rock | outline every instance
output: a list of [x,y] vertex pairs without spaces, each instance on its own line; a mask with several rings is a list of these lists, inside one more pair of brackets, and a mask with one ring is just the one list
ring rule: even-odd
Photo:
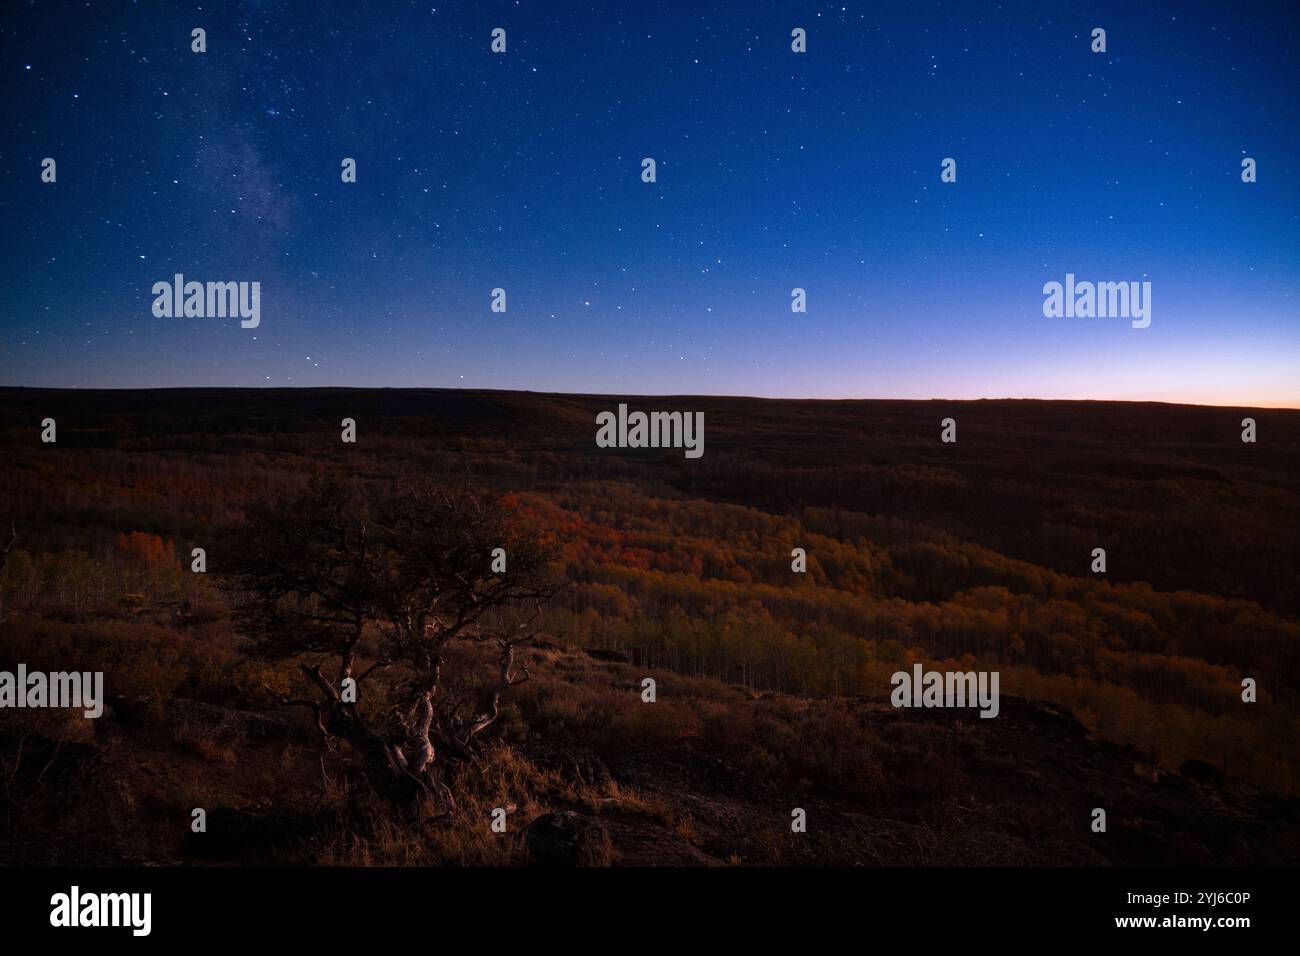
[[1179,773],[1186,778],[1206,782],[1222,782],[1226,776],[1223,771],[1209,763],[1199,759],[1193,758],[1185,761],[1179,768]]
[[526,829],[524,836],[529,857],[534,864],[548,866],[608,866],[611,861],[612,848],[608,832],[601,820],[569,811],[560,811],[546,814],[531,822]]
[[152,699],[146,696],[131,697],[111,694],[106,696],[105,707],[102,723],[114,725],[124,728],[138,728],[148,723],[146,714]]

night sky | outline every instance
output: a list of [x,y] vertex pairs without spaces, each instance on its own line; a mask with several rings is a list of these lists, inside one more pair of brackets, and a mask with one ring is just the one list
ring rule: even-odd
[[[0,384],[45,386],[429,386],[587,392],[891,398],[1064,397],[1300,406],[1300,4],[1290,3],[698,3],[233,3],[8,3],[0,25],[3,137],[0,141]],[[1152,326],[1134,330],[1127,319],[1044,318],[1042,285],[1069,274],[1095,281],[1151,281]],[[237,319],[154,317],[151,286],[178,273],[199,281],[260,281],[261,326],[242,330]],[[791,288],[807,289],[808,313],[791,313]],[[808,53],[790,52],[792,28],[807,29]],[[508,312],[489,311],[492,288],[506,288]],[[1107,29],[1107,53],[1090,52],[1092,28]],[[342,158],[357,159],[357,183],[340,182]],[[1258,183],[1240,181],[1244,156],[1258,161]],[[957,183],[940,183],[943,158],[957,159]],[[207,30],[207,53],[190,52],[192,28]],[[657,160],[657,183],[641,182],[642,157]],[[57,159],[57,183],[41,182],[42,158]],[[489,51],[493,27],[507,30],[507,52]]]

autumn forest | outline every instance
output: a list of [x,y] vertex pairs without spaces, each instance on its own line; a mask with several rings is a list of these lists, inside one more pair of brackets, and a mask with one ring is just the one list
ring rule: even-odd
[[[704,412],[708,451],[696,461],[670,449],[597,449],[594,418],[618,398],[502,392],[359,390],[0,391],[0,527],[17,535],[3,565],[0,664],[104,671],[112,712],[105,730],[50,715],[0,715],[1,805],[13,861],[66,861],[56,837],[36,849],[16,834],[33,822],[74,834],[94,826],[44,801],[50,781],[100,794],[125,818],[103,831],[98,859],[150,859],[183,853],[175,815],[191,805],[221,806],[251,832],[271,814],[292,845],[250,837],[227,857],[326,862],[522,862],[527,850],[449,828],[419,852],[404,846],[403,822],[354,824],[345,752],[321,752],[306,714],[283,704],[302,694],[306,656],[249,653],[248,603],[238,577],[276,511],[326,480],[346,489],[375,527],[378,498],[407,481],[489,497],[505,531],[536,548],[536,573],[549,581],[532,625],[535,636],[508,664],[493,724],[464,745],[466,765],[441,778],[471,815],[502,804],[521,818],[567,809],[604,822],[590,862],[847,862],[929,862],[885,853],[861,833],[854,850],[790,848],[781,836],[722,834],[718,807],[689,804],[703,760],[721,761],[719,776],[756,782],[735,800],[789,792],[949,835],[962,830],[964,747],[1005,746],[1009,780],[1048,776],[1066,804],[1075,799],[1067,769],[1035,755],[1047,738],[1024,723],[928,717],[924,731],[889,722],[890,675],[917,662],[942,670],[998,670],[1004,697],[1053,712],[1148,781],[1191,775],[1235,781],[1294,816],[1300,764],[1300,411],[1088,402],[905,402],[671,398],[660,404]],[[381,623],[356,625],[357,668],[374,665],[385,690],[406,689],[411,677],[376,648]],[[895,791],[890,812],[873,803],[905,766],[911,792]],[[497,651],[472,643],[455,653],[482,658],[493,681]],[[659,700],[651,707],[637,697],[643,675],[659,678]],[[1232,837],[1220,857],[1256,862]],[[1097,862],[1077,847],[1046,860]],[[1241,441],[1243,417],[1257,419],[1258,441]],[[41,420],[57,421],[57,443],[40,441]],[[688,760],[680,782],[656,762]],[[956,442],[940,442],[941,419],[956,421]],[[342,419],[355,420],[357,441],[340,442]],[[1254,679],[1259,699],[1242,702],[1242,679]],[[329,810],[333,830],[302,820]],[[439,692],[474,697],[474,681]],[[205,573],[191,570],[194,548],[205,552]],[[1096,548],[1105,549],[1105,573],[1092,569]],[[1028,849],[1015,862],[1044,862]],[[791,570],[799,548],[807,570]]]

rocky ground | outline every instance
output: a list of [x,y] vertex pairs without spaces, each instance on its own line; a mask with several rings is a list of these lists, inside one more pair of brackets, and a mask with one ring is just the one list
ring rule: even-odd
[[[1005,696],[997,720],[946,711],[895,710],[883,699],[812,701],[697,682],[689,684],[693,707],[709,709],[709,721],[671,736],[623,744],[578,726],[558,727],[527,700],[461,787],[468,792],[462,821],[423,831],[376,826],[371,810],[342,795],[334,754],[323,759],[302,713],[236,709],[190,700],[117,700],[88,737],[62,739],[29,726],[0,725],[0,862],[181,865],[283,862],[629,866],[830,865],[834,866],[1197,864],[1288,863],[1300,858],[1300,801],[1269,794],[1194,760],[1172,773],[1141,753],[1097,739],[1071,715],[1047,704]],[[575,651],[553,650],[551,693],[596,694],[625,685],[627,664]],[[807,735],[827,728],[842,727],[814,761]],[[774,727],[793,756],[764,765]],[[508,809],[507,833],[494,835],[487,824],[494,804]],[[206,808],[207,832],[190,832],[192,807]],[[795,809],[806,811],[806,833],[790,832]],[[1093,809],[1106,810],[1106,832],[1092,832]],[[769,743],[745,739],[761,719]]]

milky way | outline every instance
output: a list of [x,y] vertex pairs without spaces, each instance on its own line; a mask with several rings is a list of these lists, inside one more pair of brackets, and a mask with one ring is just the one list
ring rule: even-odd
[[[4,129],[0,187],[6,253],[0,266],[0,384],[77,386],[310,385],[491,387],[619,393],[732,393],[782,396],[1151,398],[1191,402],[1300,405],[1300,78],[1296,5],[1102,4],[899,4],[502,3],[364,6],[329,2],[309,5],[26,5],[1,24]],[[203,281],[261,282],[262,319],[253,330],[219,320],[154,317],[150,287],[179,273]],[[1151,283],[1151,324],[1043,315],[1043,286],[1070,273],[1098,281]],[[807,53],[792,52],[792,29],[807,30]],[[41,182],[41,161],[57,160],[57,182]],[[507,312],[490,311],[494,288],[508,292]],[[206,53],[191,52],[193,28],[206,30]],[[356,159],[356,183],[341,181],[341,161]],[[807,312],[790,311],[794,288],[806,290]],[[943,159],[956,160],[956,182],[940,181]],[[1245,157],[1257,161],[1257,182],[1241,181]],[[1106,52],[1090,49],[1096,27],[1106,29]],[[506,30],[506,52],[491,52],[496,27]],[[655,182],[641,181],[644,158],[656,160]]]

